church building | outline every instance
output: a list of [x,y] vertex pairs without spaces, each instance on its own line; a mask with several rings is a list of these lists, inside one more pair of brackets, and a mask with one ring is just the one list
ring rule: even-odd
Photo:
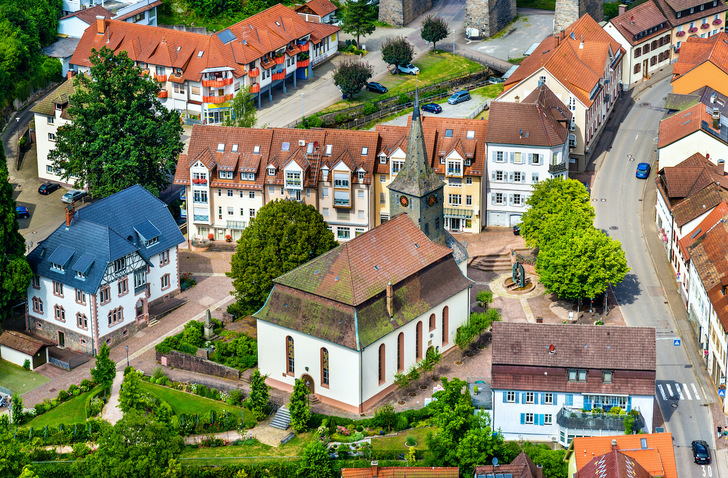
[[422,360],[430,346],[444,353],[453,348],[457,329],[469,319],[471,281],[466,277],[467,250],[444,227],[443,202],[444,183],[432,169],[427,158],[419,107],[416,101],[409,137],[405,164],[389,187],[393,219],[277,278],[265,305],[257,312],[258,366],[271,386],[290,391],[298,378],[303,380],[318,400],[354,413],[361,413],[372,408],[395,388],[394,376]]

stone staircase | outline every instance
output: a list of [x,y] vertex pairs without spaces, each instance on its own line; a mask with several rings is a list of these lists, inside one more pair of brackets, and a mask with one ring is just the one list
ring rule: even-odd
[[149,320],[148,325],[149,328],[156,326],[160,322],[158,319],[154,318]]
[[320,400],[313,394],[309,394],[308,396],[309,400],[309,404],[312,406],[320,403]]
[[278,410],[273,418],[270,423],[270,426],[278,429],[285,430],[289,428],[291,420],[290,418],[289,411],[284,407],[286,406],[281,406]]
[[476,269],[484,271],[508,271],[512,269],[511,254],[506,252],[507,253],[485,255],[476,257],[471,263],[470,266]]

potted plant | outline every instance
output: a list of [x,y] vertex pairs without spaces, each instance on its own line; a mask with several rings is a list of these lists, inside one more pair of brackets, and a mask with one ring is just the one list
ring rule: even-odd
[[716,26],[721,24],[722,22],[722,20],[720,19],[714,19],[712,22],[713,25],[717,25]]
[[213,241],[214,241],[214,235],[213,233],[209,233],[208,236],[208,240]]
[[685,35],[685,31],[681,31],[683,30],[679,31],[676,34],[677,37],[681,37]]
[[479,392],[479,389],[477,385],[476,384],[473,388],[473,394],[477,396]]
[[230,242],[232,242],[232,236],[229,234],[228,233],[225,237],[225,241],[229,243]]

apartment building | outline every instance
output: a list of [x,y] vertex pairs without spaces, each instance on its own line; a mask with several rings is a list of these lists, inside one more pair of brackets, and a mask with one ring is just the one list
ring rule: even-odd
[[70,97],[74,94],[75,90],[72,79],[67,79],[36,104],[31,110],[34,115],[37,149],[37,172],[39,180],[58,182],[69,186],[71,185],[62,180],[58,169],[54,168],[48,157],[49,152],[55,148],[56,135],[59,127],[72,121],[67,112]]
[[86,29],[69,63],[76,72],[85,72],[89,70],[92,49],[100,50],[104,46],[116,52],[125,51],[132,60],[160,84],[159,98],[168,109],[178,111],[187,122],[220,123],[230,116],[231,101],[241,87],[249,87],[260,108],[262,98],[266,96],[272,101],[273,89],[280,87],[285,94],[288,85],[296,86],[297,80],[311,77],[313,67],[337,53],[339,27],[328,24],[306,21],[293,10],[281,4],[277,4],[211,36],[101,18]]
[[228,234],[236,241],[260,208],[266,203],[276,200],[296,200],[313,206],[321,213],[338,240],[346,241],[374,227],[371,217],[373,168],[378,136],[375,132],[339,130],[267,129],[253,129],[197,125],[193,127],[188,153],[179,157],[174,183],[186,186],[188,228],[191,237],[207,238],[209,234],[222,241]]
[[581,171],[585,169],[592,145],[597,141],[621,91],[622,68],[625,49],[587,14],[562,31],[543,40],[532,54],[526,57],[504,84],[504,91],[497,101],[517,102],[529,96],[533,90],[544,84],[548,86],[558,99],[568,106],[574,117],[572,132],[575,136],[574,146],[570,148],[570,169]]
[[570,132],[573,117],[572,113],[553,93],[546,85],[541,85],[519,103],[503,101],[492,102],[489,115],[489,126],[486,137],[488,154],[488,181],[484,196],[487,207],[487,217],[486,226],[513,226],[519,223],[526,208],[526,202],[535,184],[545,179],[558,177],[567,178],[569,169],[569,146],[575,144],[575,135]]
[[707,86],[724,95],[728,95],[728,33],[721,32],[708,38],[689,38],[681,48],[681,54],[673,68],[671,83],[674,94],[689,94],[703,87]]
[[75,38],[80,38],[88,27],[96,22],[97,18],[100,17],[143,25],[157,26],[157,7],[163,3],[159,0],[143,0],[122,5],[118,7],[119,3],[115,3],[116,8],[112,10],[106,8],[98,3],[92,6],[68,13],[59,19],[58,31],[59,35]]
[[688,38],[707,38],[725,30],[726,13],[728,9],[725,0],[652,0],[658,7],[672,26],[671,37],[671,57],[674,62],[681,54],[682,47]]
[[[422,116],[422,123],[428,160],[435,173],[440,176],[445,184],[443,193],[445,229],[454,232],[480,232],[485,225],[485,204],[483,200],[486,148],[486,138],[489,121],[481,120],[443,118],[432,116]],[[374,198],[376,203],[374,217],[377,226],[391,218],[388,187],[405,164],[408,141],[409,126],[378,125],[376,129],[380,139],[375,167]]]
[[641,81],[649,79],[651,75],[661,70],[670,64],[671,54],[671,26],[667,19],[653,2],[646,2],[626,11],[626,5],[620,5],[620,14],[608,22],[604,28],[606,32],[619,42],[626,52],[620,81],[625,86],[630,87]]

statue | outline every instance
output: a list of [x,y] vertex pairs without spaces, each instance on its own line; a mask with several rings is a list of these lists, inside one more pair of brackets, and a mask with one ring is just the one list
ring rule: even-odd
[[206,314],[205,322],[203,328],[204,337],[206,341],[211,340],[214,335],[214,327],[211,321],[211,314],[208,308]]
[[526,277],[525,272],[523,266],[521,262],[517,262],[513,265],[512,274],[512,279],[514,284],[519,288],[524,288],[526,283]]

